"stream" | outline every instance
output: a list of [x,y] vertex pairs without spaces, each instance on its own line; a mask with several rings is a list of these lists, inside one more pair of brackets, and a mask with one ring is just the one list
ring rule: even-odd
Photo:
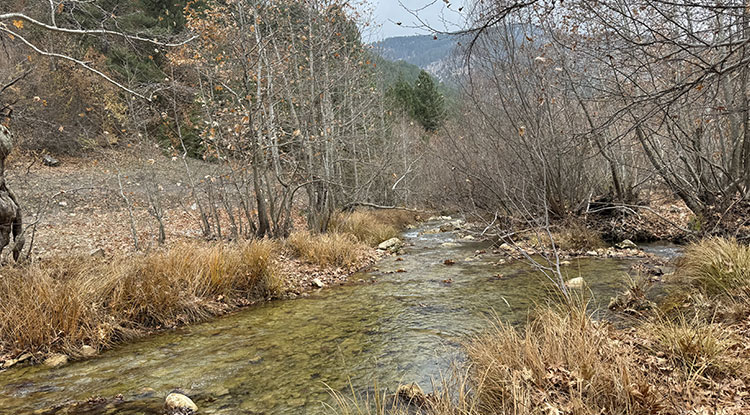
[[[459,240],[454,233],[421,234],[441,224],[432,221],[402,235],[406,245],[400,257],[390,256],[379,262],[375,270],[351,276],[349,285],[312,292],[309,297],[267,303],[207,322],[169,331],[117,347],[91,359],[52,369],[41,366],[19,367],[0,373],[0,414],[160,414],[165,395],[178,388],[193,399],[203,414],[315,414],[332,413],[324,405],[332,402],[328,388],[349,394],[349,386],[360,392],[371,390],[376,380],[379,387],[393,389],[401,382],[417,382],[429,393],[431,380],[449,369],[451,361],[461,358],[461,342],[485,328],[496,315],[504,321],[522,325],[530,308],[549,297],[549,284],[528,265],[520,261],[505,265],[495,265],[501,257],[490,253],[474,257],[475,251],[488,248],[487,243]],[[594,303],[605,309],[609,298],[622,289],[631,260],[583,258],[565,267],[566,278],[584,277],[594,296]],[[68,404],[95,396],[110,398],[120,394],[123,398],[94,404],[72,406]],[[445,259],[455,260],[454,266],[443,265]]]

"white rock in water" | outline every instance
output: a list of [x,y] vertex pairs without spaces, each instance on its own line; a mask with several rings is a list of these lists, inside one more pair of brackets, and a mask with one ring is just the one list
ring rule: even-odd
[[190,398],[180,393],[170,393],[166,398],[164,407],[167,414],[170,415],[189,415],[197,413],[198,408]]
[[621,249],[638,249],[638,246],[632,241],[628,239],[625,239],[616,245],[616,248]]
[[44,365],[48,366],[53,368],[62,366],[68,363],[68,356],[61,354],[51,354],[48,358],[44,360]]
[[325,285],[320,279],[316,278],[312,280],[312,285],[315,287],[320,288],[324,288],[325,286]]
[[402,244],[401,240],[397,238],[392,238],[387,240],[380,243],[377,248],[380,250],[387,251],[395,251],[401,248]]
[[579,289],[584,287],[585,283],[584,279],[581,277],[577,277],[569,280],[565,283],[568,288]]
[[590,251],[587,251],[586,254],[588,256],[597,256],[600,254],[596,251],[592,251],[594,250]]

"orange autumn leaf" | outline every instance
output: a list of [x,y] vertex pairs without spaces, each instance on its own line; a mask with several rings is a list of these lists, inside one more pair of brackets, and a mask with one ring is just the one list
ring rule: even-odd
[[18,29],[23,29],[24,25],[23,21],[21,20],[14,20],[12,24]]

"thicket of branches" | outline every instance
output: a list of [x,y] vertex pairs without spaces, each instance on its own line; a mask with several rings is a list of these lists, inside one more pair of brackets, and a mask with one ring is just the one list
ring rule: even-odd
[[750,12],[743,1],[712,2],[626,1],[521,2],[499,1],[476,3],[473,12],[473,28],[462,33],[460,59],[469,76],[464,82],[461,127],[447,128],[448,136],[435,141],[436,157],[441,167],[432,167],[437,183],[452,183],[452,193],[440,192],[456,203],[499,215],[564,217],[591,211],[592,207],[616,210],[647,202],[647,192],[663,187],[683,201],[696,217],[696,228],[719,221],[727,212],[745,204],[750,191],[750,110],[748,95],[748,42],[750,38]]
[[[285,236],[291,230],[294,204],[305,204],[309,227],[324,232],[334,211],[356,203],[391,205],[408,203],[421,150],[420,131],[402,116],[388,111],[384,86],[368,47],[361,39],[358,10],[341,0],[314,0],[303,2],[288,0],[189,1],[139,0],[134,2],[53,0],[30,2],[6,2],[0,8],[3,55],[0,59],[0,77],[6,86],[0,98],[23,150],[77,152],[86,147],[121,147],[125,141],[141,147],[158,144],[167,155],[182,161],[196,219],[207,237]],[[147,186],[149,211],[158,223],[160,241],[164,239],[164,214],[159,187],[153,179]],[[200,157],[215,166],[215,175],[197,178],[186,160]],[[126,192],[120,191],[126,205],[132,206]]]

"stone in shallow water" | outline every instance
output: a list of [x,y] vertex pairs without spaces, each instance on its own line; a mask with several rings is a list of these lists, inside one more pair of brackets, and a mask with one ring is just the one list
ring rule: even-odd
[[584,279],[581,277],[577,277],[571,279],[566,282],[566,286],[569,288],[578,289],[583,288],[585,283]]
[[197,405],[188,397],[179,393],[170,393],[166,398],[164,407],[167,415],[191,415],[197,413],[198,409]]
[[394,252],[401,248],[403,244],[399,238],[392,238],[382,242],[378,245],[378,250],[389,251]]
[[51,367],[57,367],[62,366],[68,363],[68,356],[67,356],[63,354],[54,354],[45,359],[44,364],[45,365]]
[[621,249],[638,249],[638,247],[635,243],[628,239],[625,239],[616,245],[616,248]]

